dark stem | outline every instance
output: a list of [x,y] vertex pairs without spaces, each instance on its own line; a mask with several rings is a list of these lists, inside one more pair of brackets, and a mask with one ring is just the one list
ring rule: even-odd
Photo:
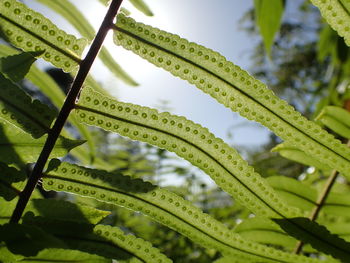
[[51,152],[70,113],[75,106],[75,104],[81,89],[84,82],[98,53],[102,46],[105,38],[108,32],[113,26],[114,19],[123,0],[113,0],[108,10],[96,36],[84,60],[81,61],[80,67],[75,79],[55,122],[48,134],[48,137],[43,148],[24,189],[21,193],[15,209],[10,220],[13,223],[18,223],[33,191],[42,175],[43,170]]
[[[309,217],[310,221],[315,221],[319,215],[320,211],[324,204],[336,180],[339,174],[339,172],[335,170],[333,170],[326,183],[316,203],[316,205],[313,209]],[[300,253],[304,245],[303,241],[298,241],[298,242],[295,247],[293,252],[296,254]],[[350,139],[347,143],[347,146],[350,147]]]

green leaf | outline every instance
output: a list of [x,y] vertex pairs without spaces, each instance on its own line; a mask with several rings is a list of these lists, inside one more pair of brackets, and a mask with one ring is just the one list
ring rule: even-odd
[[148,16],[153,16],[153,12],[152,12],[147,4],[142,0],[129,0],[132,5],[136,8],[143,13]]
[[[64,0],[57,1],[47,0],[37,0],[44,4],[56,12],[64,17],[68,22],[75,27],[82,36],[92,41],[96,34],[95,31],[88,21],[84,16],[70,1]],[[122,80],[127,84],[134,86],[138,85],[121,67],[113,58],[106,48],[102,47],[99,53],[99,57],[108,69],[117,77]]]
[[156,110],[131,104],[123,103],[104,96],[86,87],[82,92],[76,108],[76,117],[85,123],[98,126],[106,130],[116,132],[131,139],[143,141],[175,153],[179,156],[187,160],[207,173],[220,187],[238,200],[254,213],[269,217],[279,217],[283,215],[289,217],[300,213],[297,209],[287,206],[281,201],[273,190],[235,150],[221,140],[217,138],[206,129],[182,117],[175,116],[168,113],[158,113]]
[[[88,89],[84,89],[76,108],[76,114],[82,121],[90,125],[95,125],[107,130],[116,132],[132,139],[146,142],[176,153],[204,171],[223,189],[256,214],[272,218],[291,218],[294,213],[304,216],[302,212],[291,206],[285,204],[285,202],[240,156],[236,151],[202,127],[182,117],[173,116],[168,113],[159,113],[155,110],[144,107],[116,101]],[[307,236],[312,235],[308,239],[317,237],[325,246],[333,246],[317,233],[311,233],[302,225],[297,225],[293,222],[289,222]]]
[[350,112],[342,108],[334,106],[326,106],[317,117],[316,119],[318,120],[324,125],[335,132],[336,133],[345,138],[350,139]]
[[0,72],[5,76],[14,82],[17,82],[23,79],[28,72],[32,64],[36,61],[35,57],[40,55],[44,52],[23,52],[23,53],[16,55],[6,57],[2,57],[0,60]]
[[19,262],[26,262],[37,263],[48,262],[50,263],[55,262],[59,263],[60,262],[65,263],[70,262],[75,263],[73,262],[82,263],[112,263],[111,259],[102,258],[102,257],[75,250],[62,249],[52,248],[41,250],[36,257],[27,257],[23,260],[19,260]]
[[[62,90],[56,83],[46,72],[42,71],[37,67],[33,65],[26,76],[26,78],[40,89],[51,101],[57,108],[61,108],[62,105],[65,98],[65,94]],[[76,127],[79,131],[82,137],[87,140],[87,144],[89,148],[89,153],[84,153],[84,157],[81,155],[77,158],[86,163],[90,164],[95,157],[95,145],[90,132],[85,125],[80,124],[72,115],[68,117],[68,121]],[[0,45],[0,57],[4,56],[8,56],[18,54],[18,51],[8,46],[4,45]],[[96,84],[91,77],[87,77],[86,84],[91,86],[100,91],[104,89],[97,89]],[[69,137],[64,131],[63,133],[64,136]],[[79,149],[80,152],[85,150]],[[76,149],[75,149],[73,154],[75,153]]]
[[81,61],[80,57],[87,43],[86,39],[78,39],[73,36],[68,34],[61,30],[49,20],[39,13],[34,11],[23,4],[14,0],[0,0],[0,6],[1,10],[0,17],[0,29],[6,39],[16,46],[26,51],[45,51],[40,57],[41,57],[51,63],[55,66],[63,69],[64,71],[69,72],[74,71]]
[[33,256],[37,255],[39,251],[48,248],[64,248],[66,247],[64,243],[43,231],[39,227],[16,224],[6,224],[1,226],[0,227],[0,242],[5,242],[8,248],[12,253],[27,256]]
[[21,191],[24,187],[23,181],[27,180],[26,179],[26,174],[22,171],[17,170],[16,168],[10,167],[5,164],[0,162],[0,196],[4,198],[5,200],[9,201],[13,199],[20,194]]
[[99,210],[95,208],[89,206],[68,202],[69,201],[50,199],[32,199],[28,205],[26,211],[32,211],[35,215],[39,215],[49,219],[57,219],[65,221],[69,221],[81,223],[87,223],[96,224],[112,213],[108,211]]
[[349,26],[350,22],[350,13],[349,4],[347,0],[310,0],[314,5],[320,9],[321,15],[325,18],[327,22],[340,36],[344,37],[345,43],[350,47],[350,30]]
[[[316,205],[317,198],[319,194],[317,190],[293,178],[286,177],[282,176],[272,176],[266,179],[269,183],[288,204],[294,206],[298,207],[306,211],[311,211]],[[329,215],[333,215],[339,218],[344,216],[350,214],[350,196],[346,193],[342,193],[330,192],[325,202],[322,207],[321,214]]]
[[26,224],[36,226],[42,226],[45,231],[64,241],[70,249],[75,249],[109,258],[119,259],[124,260],[134,257],[138,260],[135,262],[148,262],[150,263],[159,262],[169,263],[173,261],[169,259],[157,249],[151,246],[152,244],[131,234],[127,235],[119,228],[106,225],[77,224],[76,222],[68,222],[40,217],[34,217],[26,214],[23,220]]
[[271,52],[271,48],[273,44],[276,33],[280,30],[281,20],[284,10],[284,0],[254,0],[255,10],[255,17],[256,23],[260,31],[261,37],[262,35],[267,55],[268,54],[269,56]]
[[52,160],[43,178],[43,186],[48,190],[65,191],[93,198],[144,213],[159,222],[169,227],[190,238],[196,242],[204,246],[212,249],[216,249],[225,254],[239,254],[240,256],[261,262],[270,262],[276,260],[287,262],[313,262],[313,259],[287,254],[274,249],[261,246],[243,239],[238,235],[229,230],[226,226],[204,213],[190,202],[185,200],[173,193],[137,179],[133,179],[129,177],[113,173],[81,167],[66,163],[61,163],[57,160]]
[[331,168],[327,163],[321,162],[317,159],[307,154],[303,151],[287,142],[284,142],[274,147],[271,151],[273,152],[277,152],[282,156],[287,159],[309,166],[315,167],[322,170],[329,171],[331,170]]
[[[348,262],[349,258],[350,244],[336,235],[330,233],[326,228],[307,218],[291,218],[287,220],[294,222],[295,224],[291,224],[284,219],[273,219],[273,221],[280,225],[283,230],[284,230],[292,236],[299,240],[301,239],[305,242],[310,244],[311,246],[319,251],[332,256],[338,259],[342,260],[342,262]],[[310,233],[317,233],[318,236],[321,236],[327,240],[327,242],[333,244],[330,246],[321,241],[314,235],[305,235],[305,233],[300,231],[296,225],[303,225],[307,228]]]
[[56,115],[55,111],[51,109],[46,105],[37,100],[32,100],[30,96],[26,93],[18,86],[6,78],[0,73],[0,85],[1,89],[0,96],[0,119],[3,119],[31,134],[35,138],[39,138],[48,131],[52,122]]
[[[28,134],[19,129],[12,125],[8,124],[4,124],[0,122],[0,160],[5,163],[10,164],[14,163],[23,166],[25,163],[38,161],[37,160],[46,140],[47,134],[38,139],[34,139]],[[84,141],[78,140],[70,140],[60,136],[50,156],[52,158],[65,156],[70,150],[84,143]]]
[[238,233],[244,238],[259,243],[269,245],[281,246],[289,249],[295,247],[297,240],[284,232],[279,226],[279,225],[268,219],[259,217],[252,218],[246,219],[234,228],[234,232]]
[[310,155],[326,163],[350,178],[350,149],[324,130],[320,126],[304,117],[291,106],[276,96],[266,85],[255,79],[246,72],[227,60],[219,54],[211,50],[188,41],[177,36],[137,22],[130,18],[126,18],[123,14],[119,14],[114,39],[117,45],[121,45],[125,48],[134,52],[154,64],[167,70],[173,74],[194,84],[203,91],[209,94],[219,102],[247,118],[261,123],[283,139]]

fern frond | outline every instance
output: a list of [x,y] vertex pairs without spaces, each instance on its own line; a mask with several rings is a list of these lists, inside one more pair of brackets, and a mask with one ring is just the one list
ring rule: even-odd
[[34,100],[18,86],[6,78],[0,73],[0,80],[1,90],[0,97],[0,118],[5,120],[31,134],[34,138],[38,138],[47,132],[51,124],[57,113],[46,105],[37,100]]
[[[47,135],[42,136],[38,139],[33,139],[30,134],[26,133],[12,125],[8,123],[5,125],[0,121],[0,160],[5,163],[10,164],[16,164],[22,167],[26,164],[37,160],[46,140]],[[51,158],[60,157],[64,156],[72,149],[84,143],[84,141],[78,140],[70,140],[60,136],[57,141],[55,147],[51,153]]]
[[156,110],[131,104],[123,103],[104,96],[88,88],[84,88],[76,108],[76,115],[79,120],[90,125],[95,125],[107,130],[115,132],[132,139],[146,142],[175,153],[205,171],[220,187],[233,196],[253,212],[268,217],[279,217],[283,215],[290,217],[301,215],[298,210],[287,206],[281,201],[273,190],[240,156],[235,150],[204,128],[182,117],[175,116],[168,113],[158,113]]
[[[61,15],[75,27],[82,36],[90,40],[92,40],[96,34],[95,31],[88,21],[84,16],[70,1],[64,0],[57,1],[47,0],[38,0],[56,12]],[[101,60],[110,71],[117,77],[122,80],[127,84],[133,86],[139,85],[134,81],[132,77],[125,72],[122,68],[113,58],[106,48],[103,47],[100,51],[99,56]]]
[[189,82],[213,97],[219,102],[247,118],[261,123],[283,139],[296,146],[309,155],[313,156],[323,162],[328,163],[334,168],[350,178],[350,149],[324,130],[320,126],[304,117],[291,106],[276,96],[267,86],[251,76],[245,71],[227,60],[220,54],[204,47],[188,41],[177,36],[143,24],[119,14],[115,30],[115,43],[133,52],[152,63]]
[[25,5],[15,0],[0,0],[0,6],[1,10],[0,17],[0,28],[4,37],[14,45],[26,51],[45,51],[40,57],[41,57],[51,63],[55,66],[63,69],[64,71],[69,72],[73,71],[79,65],[81,60],[80,57],[87,43],[86,39],[78,39],[73,36],[66,33],[55,25],[41,14],[32,10]]
[[320,9],[321,15],[325,18],[328,23],[340,36],[344,37],[345,43],[350,46],[350,3],[346,0],[310,0],[314,5]]
[[114,174],[99,170],[95,170],[53,160],[51,161],[48,169],[45,173],[43,179],[43,185],[47,190],[64,191],[90,197],[140,212],[192,239],[203,246],[210,248],[214,248],[225,254],[238,254],[243,257],[261,262],[272,262],[276,261],[285,262],[311,262],[314,260],[286,253],[270,248],[251,243],[230,231],[227,227],[204,213],[190,202],[185,200],[173,193],[137,179],[132,179],[129,177],[118,174]]

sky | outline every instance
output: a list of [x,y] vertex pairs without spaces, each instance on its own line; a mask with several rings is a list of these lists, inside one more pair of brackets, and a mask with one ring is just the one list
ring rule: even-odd
[[[116,46],[112,43],[112,36],[110,32],[105,43],[112,55],[118,62],[140,85],[132,88],[116,78],[106,70],[101,62],[97,61],[93,67],[93,76],[112,94],[122,101],[160,109],[164,109],[163,101],[167,101],[167,111],[177,115],[181,115],[208,128],[212,133],[237,147],[240,152],[240,146],[253,148],[268,140],[269,132],[260,125],[246,120],[217,102],[212,98],[195,87],[180,79],[140,58],[131,52]],[[182,37],[217,51],[233,62],[246,70],[251,67],[250,52],[254,46],[254,41],[243,31],[239,30],[239,20],[248,9],[252,8],[253,0],[176,0],[145,0],[154,13],[154,17],[147,17],[137,10],[125,0],[122,5],[131,12],[131,17],[139,21],[179,35]],[[107,9],[96,0],[72,0],[81,10],[97,30]],[[42,6],[37,4],[33,1],[23,1],[28,5],[56,21],[67,32],[76,35],[80,35],[62,19]],[[233,127],[231,131],[232,137],[228,137],[228,130]]]

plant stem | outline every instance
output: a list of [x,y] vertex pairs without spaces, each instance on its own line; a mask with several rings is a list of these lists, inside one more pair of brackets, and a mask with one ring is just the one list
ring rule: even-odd
[[109,7],[104,19],[94,40],[86,56],[80,65],[79,70],[75,78],[68,94],[55,122],[53,126],[50,130],[46,141],[38,159],[35,165],[24,189],[21,193],[15,209],[10,220],[13,223],[18,223],[29,200],[31,195],[42,175],[43,170],[53,148],[70,113],[75,106],[76,101],[81,90],[83,84],[102,45],[108,32],[113,26],[113,22],[123,0],[113,0]]
[[[339,172],[335,170],[333,170],[326,183],[316,203],[316,205],[313,209],[309,217],[310,221],[315,221],[319,215],[320,211],[324,204],[331,190],[331,189],[335,182],[339,174]],[[298,241],[298,242],[295,247],[293,252],[296,254],[300,253],[302,249],[304,244],[302,241]],[[347,143],[348,148],[350,145],[350,140]]]

